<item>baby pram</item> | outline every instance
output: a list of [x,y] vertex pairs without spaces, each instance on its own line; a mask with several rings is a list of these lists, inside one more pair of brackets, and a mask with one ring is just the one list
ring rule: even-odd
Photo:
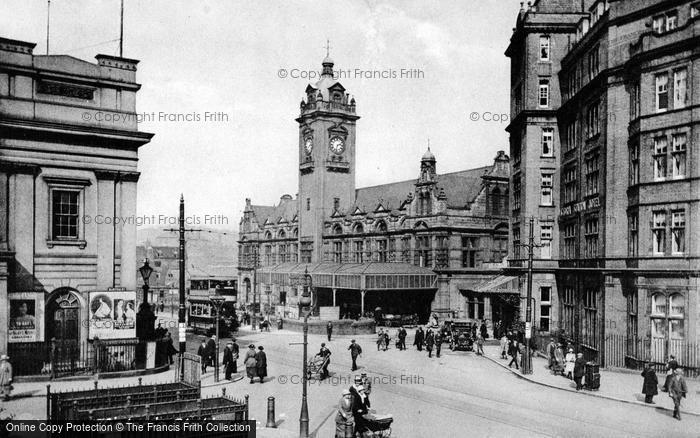
[[329,359],[329,356],[323,357],[317,354],[307,363],[307,377],[310,378],[314,376],[321,378],[321,373]]

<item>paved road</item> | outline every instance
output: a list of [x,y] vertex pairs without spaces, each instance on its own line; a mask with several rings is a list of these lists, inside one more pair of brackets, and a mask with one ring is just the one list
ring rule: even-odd
[[[412,437],[506,436],[537,437],[697,437],[700,424],[699,417],[686,416],[681,423],[662,411],[543,387],[521,380],[491,362],[472,353],[443,351],[443,357],[430,359],[414,350],[377,352],[373,337],[357,337],[365,352],[359,363],[375,380],[371,397],[373,407],[379,412],[394,414],[393,437]],[[300,403],[301,385],[289,382],[300,377],[301,361],[301,346],[288,344],[302,341],[300,335],[286,332],[274,332],[243,337],[242,341],[264,345],[268,356],[270,376],[265,384],[250,384],[244,381],[229,385],[231,394],[251,393],[251,415],[265,425],[266,396],[273,395],[277,398],[278,419],[283,421],[280,427],[297,431]],[[317,431],[319,437],[333,436],[335,408],[341,392],[351,382],[350,359],[346,350],[349,338],[333,340],[329,346],[333,352],[331,370],[335,374],[329,383],[311,385],[309,392],[309,409],[311,416],[311,430]],[[310,351],[314,351],[323,339],[319,336],[310,335]]]

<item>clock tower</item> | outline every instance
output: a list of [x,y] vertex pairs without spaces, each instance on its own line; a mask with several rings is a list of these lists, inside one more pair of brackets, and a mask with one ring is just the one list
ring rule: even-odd
[[322,236],[324,229],[324,221],[330,217],[335,210],[344,211],[355,203],[355,129],[357,120],[355,99],[349,96],[344,87],[333,78],[333,61],[327,55],[322,64],[322,74],[320,80],[314,85],[308,85],[305,91],[306,97],[300,102],[300,115],[296,120],[299,124],[299,203],[298,207],[300,262],[316,262],[322,260]]

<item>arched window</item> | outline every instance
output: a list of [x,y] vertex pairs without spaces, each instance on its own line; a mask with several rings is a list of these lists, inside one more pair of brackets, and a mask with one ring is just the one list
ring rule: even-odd
[[340,224],[336,224],[333,227],[333,231],[331,232],[335,235],[339,235],[343,234],[343,230],[341,225]]
[[282,229],[280,229],[277,236],[280,239],[282,239],[286,238],[286,232]]
[[298,228],[294,228],[292,232],[293,239],[294,238],[298,238]]
[[651,311],[653,315],[665,316],[667,312],[667,307],[666,296],[661,293],[655,293],[652,297],[652,306]]
[[265,236],[265,240],[271,240],[272,238],[272,233],[270,231],[266,231]]
[[387,231],[387,226],[385,222],[386,221],[381,220],[377,223],[376,228],[376,232],[381,233],[386,233]]
[[684,297],[680,294],[674,294],[669,297],[670,306],[669,307],[669,317],[677,317],[684,318],[685,307],[684,302]]
[[491,191],[491,215],[497,216],[501,214],[502,209],[501,205],[502,197],[500,189],[497,187]]
[[361,234],[364,233],[364,228],[362,224],[358,222],[353,225],[353,233],[357,234]]

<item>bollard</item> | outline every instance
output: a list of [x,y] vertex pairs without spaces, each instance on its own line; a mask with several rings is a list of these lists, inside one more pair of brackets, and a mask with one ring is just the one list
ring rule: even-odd
[[268,401],[267,406],[267,420],[266,427],[269,428],[276,428],[275,415],[275,399],[273,396],[269,396],[267,400]]

